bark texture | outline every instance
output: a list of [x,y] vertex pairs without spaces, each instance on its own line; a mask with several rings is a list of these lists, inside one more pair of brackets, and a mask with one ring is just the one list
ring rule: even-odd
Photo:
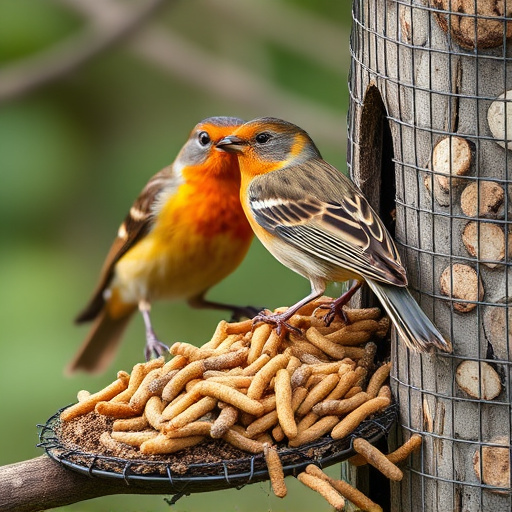
[[[493,0],[452,1],[453,13],[439,12],[450,3],[438,2],[433,6],[418,0],[353,0],[354,21],[351,42],[352,60],[350,86],[352,100],[349,118],[349,164],[352,176],[394,232],[416,299],[446,337],[452,339],[454,355],[411,353],[396,339],[393,348],[393,382],[395,395],[400,402],[401,437],[408,438],[413,431],[424,434],[422,454],[414,457],[402,483],[392,485],[392,511],[512,511],[510,475],[512,329],[510,264],[511,234],[510,174],[512,155],[508,142],[512,137],[512,107],[506,105],[507,90],[512,89],[512,45],[507,39],[511,20],[474,18],[474,4],[497,17],[499,9],[487,11]],[[468,360],[477,362],[472,395],[459,386],[455,377],[460,364]],[[484,373],[478,361],[486,361],[501,379],[501,391],[493,399],[486,399]],[[492,479],[490,468],[485,468],[489,447],[509,455],[500,458],[500,479]],[[396,195],[396,208],[393,212],[390,194]],[[466,151],[458,151],[461,141],[467,141]],[[445,152],[433,155],[437,145]],[[474,365],[463,365],[460,372]]]
[[123,480],[104,479],[85,476],[65,468],[45,455],[33,459],[0,467],[0,511],[5,512],[32,512],[59,507],[102,496],[117,494],[168,494],[169,483],[155,483],[148,485],[146,481],[140,486],[135,483],[128,484]]

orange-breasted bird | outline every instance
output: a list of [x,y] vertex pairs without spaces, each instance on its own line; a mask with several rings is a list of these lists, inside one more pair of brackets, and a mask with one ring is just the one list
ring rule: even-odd
[[254,320],[272,323],[281,328],[298,309],[324,293],[327,281],[339,282],[353,279],[357,282],[351,289],[329,305],[330,312],[326,315],[328,322],[336,312],[343,314],[342,307],[365,280],[383,305],[404,342],[413,349],[426,351],[433,347],[451,353],[451,344],[441,334],[421,309],[408,290],[406,273],[394,242],[382,222],[353,182],[324,160],[309,135],[296,125],[276,118],[260,118],[246,123],[218,142],[217,146],[227,152],[238,155],[241,174],[241,203],[254,232],[266,248],[283,264],[308,279],[311,285],[311,293],[281,314],[260,313]]
[[98,283],[89,303],[76,319],[77,323],[94,320],[93,326],[78,352],[68,366],[68,372],[79,370],[101,372],[113,358],[128,321],[137,308],[142,312],[146,330],[146,358],[164,353],[168,348],[156,338],[149,315],[151,302],[161,299],[186,299],[192,307],[232,310],[235,316],[255,316],[252,309],[208,301],[204,298],[207,290],[233,272],[242,261],[251,243],[253,234],[239,201],[240,175],[237,157],[216,148],[216,143],[244,123],[241,119],[230,117],[211,117],[197,124],[173,163],[152,177],[133,204],[118,232],[104,263]]

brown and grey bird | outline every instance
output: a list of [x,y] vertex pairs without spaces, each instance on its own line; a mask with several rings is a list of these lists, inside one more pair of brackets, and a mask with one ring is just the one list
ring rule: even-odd
[[274,323],[280,329],[299,308],[323,294],[327,281],[339,282],[354,279],[357,284],[331,304],[328,318],[332,318],[334,312],[342,313],[342,307],[364,280],[379,299],[390,317],[403,341],[412,349],[424,351],[434,348],[451,353],[452,347],[421,309],[407,288],[407,277],[394,241],[379,218],[355,184],[323,159],[313,141],[306,132],[294,124],[275,118],[260,118],[246,123],[218,142],[216,146],[227,152],[237,154],[241,173],[241,203],[254,232],[263,244],[281,263],[308,279],[311,285],[311,293],[281,314],[260,313],[254,320]]

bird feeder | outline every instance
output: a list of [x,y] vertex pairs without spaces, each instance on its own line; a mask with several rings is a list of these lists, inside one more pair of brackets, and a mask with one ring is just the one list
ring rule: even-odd
[[[424,440],[421,454],[413,459],[402,481],[391,486],[391,502],[393,511],[512,511],[510,449],[512,428],[511,379],[512,344],[511,273],[512,207],[510,201],[512,165],[512,41],[512,1],[484,0],[354,0],[351,54],[348,164],[351,174],[394,235],[407,270],[410,288],[426,313],[453,345],[453,354],[412,352],[395,337],[393,344],[393,389],[400,404],[399,439],[420,432]],[[362,297],[362,302],[368,304],[372,298]]]

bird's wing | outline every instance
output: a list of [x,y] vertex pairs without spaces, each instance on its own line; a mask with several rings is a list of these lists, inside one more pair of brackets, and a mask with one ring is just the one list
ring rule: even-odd
[[351,181],[323,160],[311,159],[306,162],[258,176],[253,180],[248,190],[248,200],[251,211],[258,224],[282,240],[315,257],[375,280],[402,286],[408,283],[395,244],[381,221],[362,194]]
[[112,244],[104,262],[97,285],[87,306],[74,320],[78,323],[94,319],[104,305],[103,293],[109,285],[113,275],[115,265],[123,255],[148,233],[152,228],[154,216],[158,213],[158,209],[165,201],[176,190],[180,183],[180,179],[173,170],[172,165],[163,169],[152,177],[138,196],[118,230],[118,235]]

